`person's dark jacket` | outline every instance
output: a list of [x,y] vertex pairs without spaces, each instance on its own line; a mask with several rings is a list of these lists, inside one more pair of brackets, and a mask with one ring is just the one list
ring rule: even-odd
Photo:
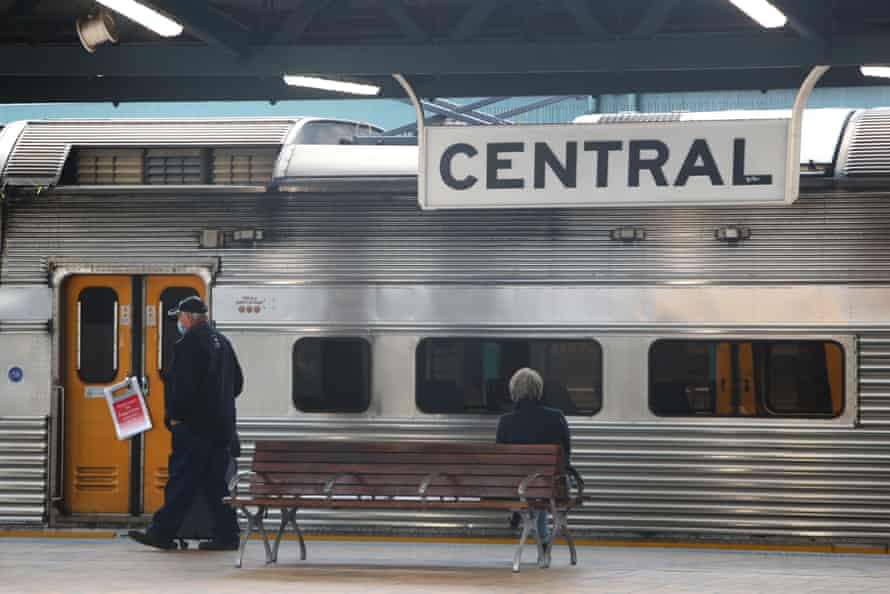
[[171,418],[186,423],[192,431],[219,444],[231,444],[235,438],[235,399],[243,390],[243,374],[235,353],[228,339],[205,322],[191,327],[182,338],[175,343],[171,367],[165,375],[165,422],[169,428]]
[[569,429],[563,413],[559,410],[546,407],[538,400],[524,399],[516,402],[513,412],[501,416],[498,423],[496,438],[497,443],[518,444],[555,444],[562,445],[567,466],[570,464],[571,444]]

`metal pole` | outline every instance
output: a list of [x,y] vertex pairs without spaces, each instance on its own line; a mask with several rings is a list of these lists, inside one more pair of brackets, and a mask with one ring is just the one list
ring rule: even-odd
[[418,166],[418,184],[417,193],[419,206],[423,210],[425,198],[422,188],[422,183],[425,178],[424,173],[424,153],[425,137],[424,112],[423,107],[412,86],[402,74],[396,73],[392,73],[393,77],[405,91],[414,106],[417,126]]
[[817,83],[830,67],[825,65],[818,65],[813,67],[799,88],[793,107],[789,129],[786,171],[785,203],[790,204],[798,198],[800,181],[800,156],[803,112],[810,94]]

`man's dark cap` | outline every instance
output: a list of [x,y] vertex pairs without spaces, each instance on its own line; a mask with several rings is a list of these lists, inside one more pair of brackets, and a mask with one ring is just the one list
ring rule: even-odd
[[174,317],[182,312],[186,313],[205,314],[209,311],[206,305],[198,296],[191,296],[182,300],[173,308],[167,312],[168,316]]

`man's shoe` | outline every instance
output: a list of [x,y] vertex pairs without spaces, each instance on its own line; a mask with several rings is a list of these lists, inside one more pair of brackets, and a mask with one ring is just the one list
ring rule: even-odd
[[209,540],[211,541],[206,541],[200,542],[198,546],[199,550],[210,551],[236,551],[240,549],[240,544],[237,540],[229,542],[225,541]]
[[151,533],[134,530],[128,531],[128,536],[132,539],[141,544],[164,550],[172,550],[177,548],[175,543],[171,540],[164,541],[156,539]]

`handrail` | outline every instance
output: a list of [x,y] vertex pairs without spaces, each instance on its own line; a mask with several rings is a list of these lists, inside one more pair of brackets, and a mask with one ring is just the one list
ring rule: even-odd
[[573,478],[578,492],[577,497],[583,497],[584,490],[585,484],[583,479],[578,471],[574,468],[570,466],[567,470],[567,474],[571,475]]
[[247,470],[237,472],[233,478],[229,483],[229,489],[231,494],[231,498],[238,498],[239,485],[242,478],[253,475],[254,472]]

